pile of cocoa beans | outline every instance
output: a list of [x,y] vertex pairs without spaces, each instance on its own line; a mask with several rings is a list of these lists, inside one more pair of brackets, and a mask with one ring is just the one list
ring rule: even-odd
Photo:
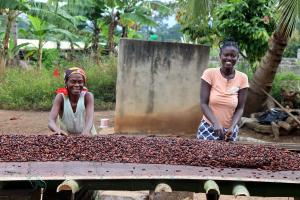
[[0,135],[0,162],[5,162],[18,161],[22,162],[31,161],[89,161],[106,162],[129,163],[158,164],[183,165],[226,168],[248,168],[277,171],[282,170],[300,170],[300,154],[286,150],[280,149],[274,146],[261,144],[253,145],[213,141],[205,141],[192,139],[169,137],[119,136],[98,136],[94,137],[82,136],[70,136],[50,135],[52,136],[38,135],[27,136],[21,135]]

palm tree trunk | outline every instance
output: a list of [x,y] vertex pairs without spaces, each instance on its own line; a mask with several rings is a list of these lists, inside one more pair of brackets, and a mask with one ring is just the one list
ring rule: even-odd
[[271,89],[273,81],[282,58],[284,50],[287,45],[288,39],[282,35],[278,32],[274,32],[272,36],[269,41],[268,49],[265,55],[261,61],[258,68],[254,74],[253,78],[250,82],[250,86],[248,94],[247,101],[245,107],[244,116],[248,116],[252,113],[260,111],[264,108],[264,104],[266,101],[267,97],[262,90],[262,89],[269,93]]
[[3,48],[1,49],[0,56],[0,74],[3,74],[5,72],[7,57],[8,51],[8,47],[10,35],[12,27],[13,22],[15,19],[15,11],[13,11],[9,10],[7,14],[7,20],[6,29],[4,37],[2,44]]

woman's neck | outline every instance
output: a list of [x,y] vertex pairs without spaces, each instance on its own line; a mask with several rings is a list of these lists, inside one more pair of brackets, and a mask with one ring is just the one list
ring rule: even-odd
[[235,69],[233,68],[229,68],[231,69],[221,67],[220,70],[221,73],[224,78],[229,79],[233,79],[235,75]]
[[69,98],[71,102],[78,102],[80,95],[69,95]]
[[231,75],[235,73],[235,69],[233,68],[227,68],[221,67],[220,69],[222,74],[227,76]]

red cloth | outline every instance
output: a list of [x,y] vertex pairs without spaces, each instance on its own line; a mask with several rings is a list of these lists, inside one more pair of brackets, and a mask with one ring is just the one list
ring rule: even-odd
[[[63,93],[65,96],[68,96],[68,92],[67,88],[59,88],[54,92],[57,94]],[[82,91],[84,92],[88,92],[88,90],[85,86]]]
[[53,77],[59,77],[60,75],[58,68],[57,70],[56,68],[53,72]]

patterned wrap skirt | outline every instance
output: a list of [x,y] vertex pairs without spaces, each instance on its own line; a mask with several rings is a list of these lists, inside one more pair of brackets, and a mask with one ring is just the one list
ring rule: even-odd
[[[199,126],[197,133],[197,137],[198,139],[209,140],[224,140],[224,135],[223,137],[218,135],[214,132],[213,126],[209,124],[209,123],[202,119]],[[233,131],[233,133],[229,139],[229,141],[236,141],[237,139],[238,132],[239,130],[237,125],[236,125]],[[224,127],[223,132],[226,133],[228,129]]]

